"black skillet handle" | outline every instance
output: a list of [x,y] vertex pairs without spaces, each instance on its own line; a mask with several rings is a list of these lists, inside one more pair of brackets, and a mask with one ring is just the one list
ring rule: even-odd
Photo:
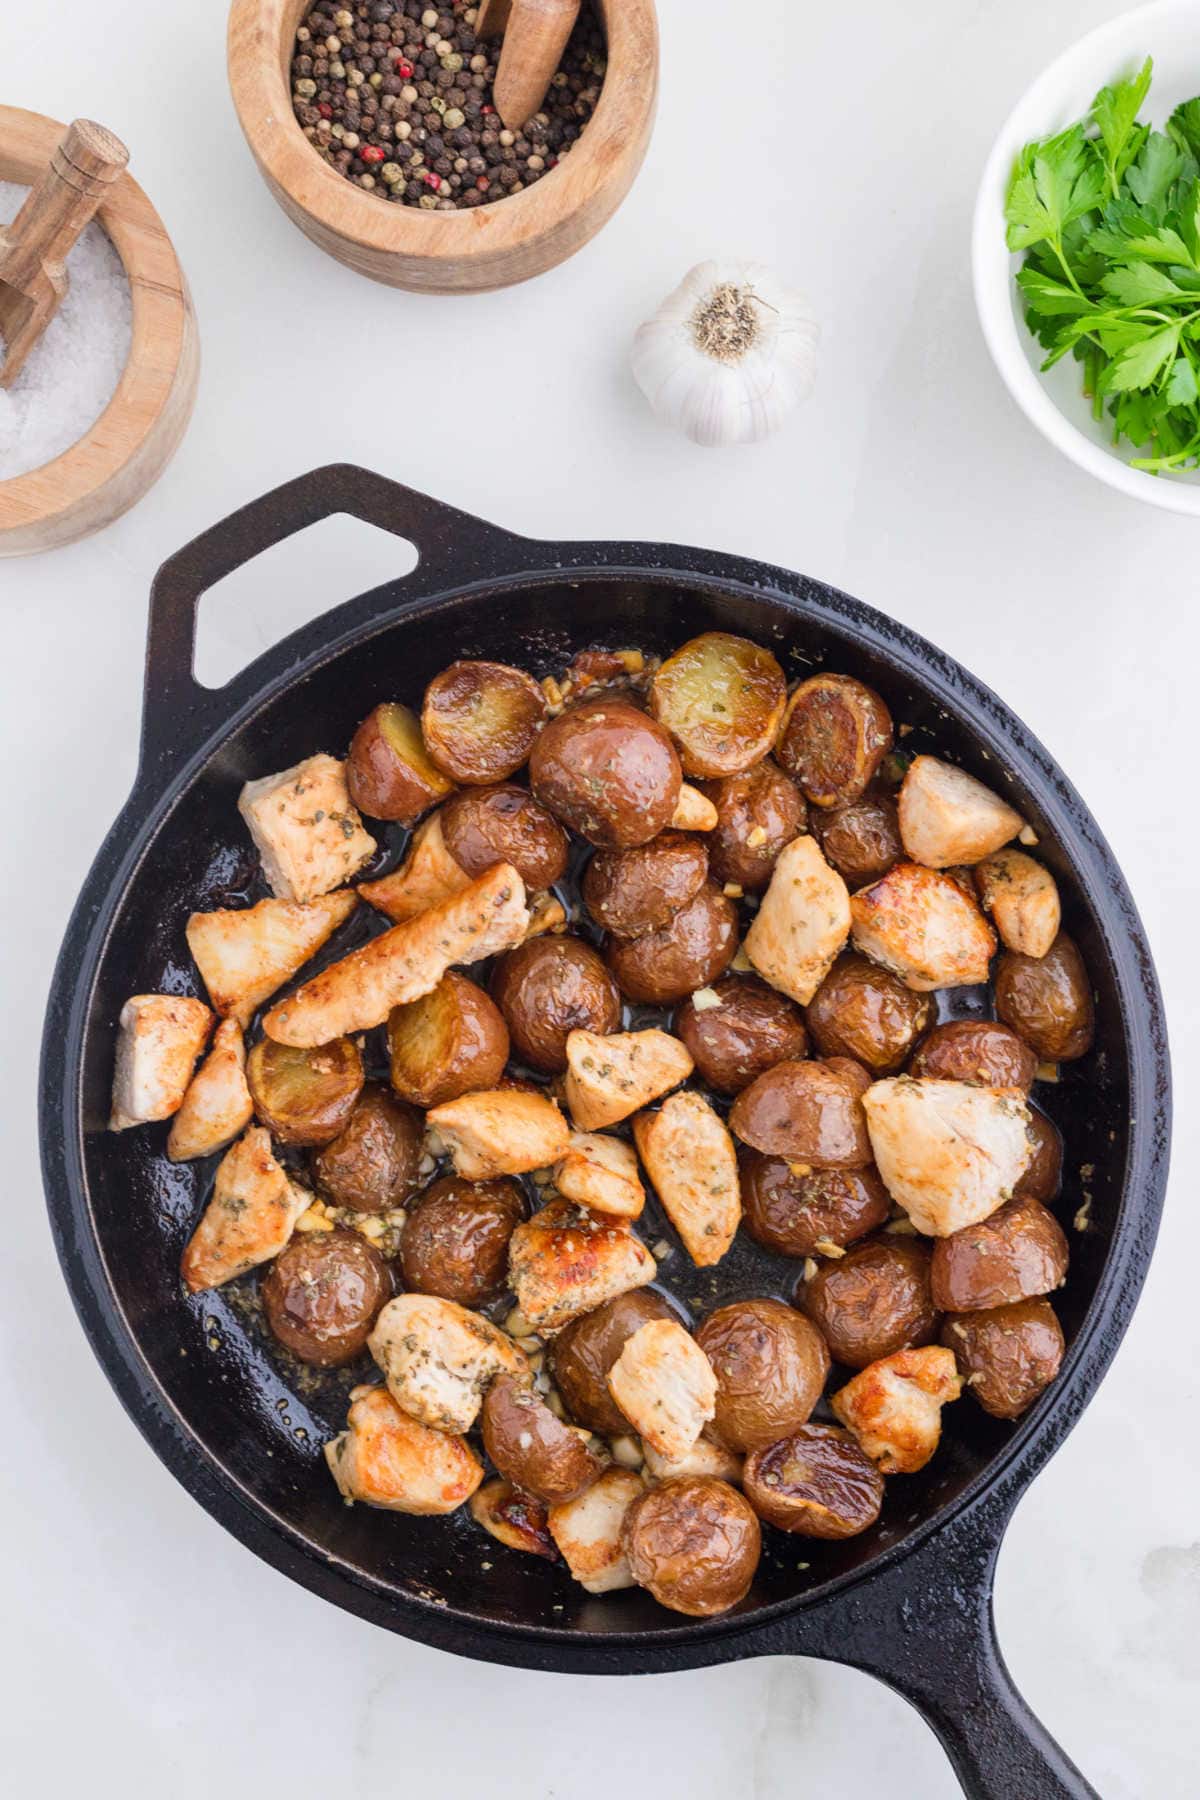
[[949,1523],[914,1553],[832,1602],[826,1613],[803,1627],[803,1640],[793,1647],[854,1666],[884,1681],[917,1708],[943,1744],[968,1800],[1100,1800],[1096,1791],[1032,1713],[1009,1676],[996,1638],[992,1602],[995,1564],[1012,1503],[1006,1498],[988,1497]]
[[[142,775],[155,774],[217,731],[261,678],[259,663],[217,691],[198,684],[193,670],[197,602],[204,591],[269,548],[326,517],[345,512],[411,542],[418,551],[418,568],[410,577],[412,598],[523,566],[522,539],[380,475],[347,463],[315,469],[272,490],[203,532],[162,565],[151,588],[142,735]],[[350,599],[287,640],[297,660],[332,630],[334,621],[347,625],[356,611],[367,617],[377,603],[368,595]]]

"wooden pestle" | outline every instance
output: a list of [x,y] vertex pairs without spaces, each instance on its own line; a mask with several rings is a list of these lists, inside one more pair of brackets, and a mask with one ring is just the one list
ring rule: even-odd
[[541,106],[558,66],[579,13],[581,0],[512,0],[494,85],[496,108],[506,128],[520,131]]
[[474,30],[477,37],[482,38],[501,34],[507,25],[511,10],[512,0],[479,0]]
[[125,172],[129,151],[112,132],[90,120],[78,119],[67,128],[45,171],[28,195],[11,226],[0,226],[0,338],[6,351],[0,366],[0,387],[12,382],[69,288],[64,260],[113,184]]

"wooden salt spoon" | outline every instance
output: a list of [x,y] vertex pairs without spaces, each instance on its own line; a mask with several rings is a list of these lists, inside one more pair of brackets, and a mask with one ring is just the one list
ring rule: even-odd
[[[495,105],[506,128],[518,132],[541,107],[553,77],[558,68],[580,10],[581,0],[497,0],[489,5],[486,0],[476,24],[477,35],[482,35],[480,20],[485,31],[505,30],[494,86]],[[497,17],[502,11],[506,14],[502,24]]]
[[69,281],[64,265],[67,255],[128,162],[128,150],[114,134],[93,121],[78,118],[68,127],[41,178],[31,190],[11,226],[0,226],[0,337],[7,352],[0,364],[0,387],[10,386],[67,292]]

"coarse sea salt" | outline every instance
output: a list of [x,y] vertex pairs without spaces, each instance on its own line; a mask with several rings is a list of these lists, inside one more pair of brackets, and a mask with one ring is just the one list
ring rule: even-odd
[[[67,450],[87,433],[112,397],[129,355],[132,324],[131,296],[123,265],[106,233],[95,220],[84,231],[67,259],[68,292],[10,388],[0,387],[0,482],[38,468]],[[11,223],[29,191],[22,185],[0,182],[0,221]]]

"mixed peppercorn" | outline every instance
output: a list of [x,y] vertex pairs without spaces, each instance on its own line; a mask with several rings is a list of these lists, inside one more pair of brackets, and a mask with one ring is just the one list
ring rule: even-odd
[[584,7],[540,111],[519,131],[507,130],[494,107],[491,89],[503,40],[476,39],[477,7],[456,1],[435,7],[424,0],[367,0],[354,6],[317,8],[306,15],[298,30],[292,65],[292,96],[296,119],[318,153],[348,179],[383,199],[433,210],[471,208],[516,194],[548,173],[578,139],[597,104],[606,64],[605,39],[593,12]]

